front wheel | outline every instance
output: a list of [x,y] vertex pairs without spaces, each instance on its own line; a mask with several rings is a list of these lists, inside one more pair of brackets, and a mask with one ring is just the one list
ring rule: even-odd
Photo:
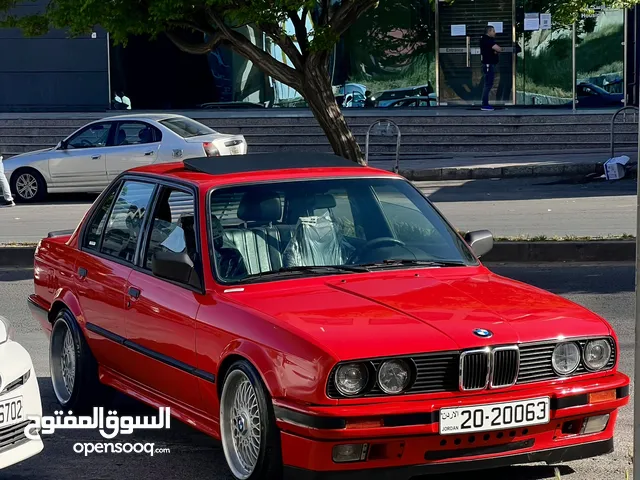
[[238,480],[276,480],[282,477],[282,458],[279,432],[277,428],[272,406],[268,393],[255,369],[244,359],[232,365],[225,379],[220,405],[220,418],[221,438],[226,461],[234,477]]
[[17,201],[24,202],[34,202],[43,200],[46,196],[47,190],[46,182],[42,176],[38,171],[29,168],[21,170],[12,175],[10,188],[15,193]]

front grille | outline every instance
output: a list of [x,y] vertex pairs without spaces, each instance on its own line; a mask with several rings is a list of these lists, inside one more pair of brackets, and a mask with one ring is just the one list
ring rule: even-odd
[[[419,394],[449,392],[464,390],[481,390],[489,387],[494,388],[507,387],[515,384],[524,384],[566,378],[557,375],[553,369],[551,359],[557,342],[514,346],[496,347],[491,354],[484,350],[462,352],[442,352],[394,358],[403,358],[415,366],[413,382],[403,394]],[[374,397],[387,396],[377,384],[376,374],[385,359],[363,360],[370,370],[370,385],[362,397]],[[346,398],[335,388],[334,377],[337,365],[329,376],[326,392],[329,398]],[[612,369],[615,365],[617,353],[613,339],[609,338],[612,352],[609,362],[603,371]],[[571,377],[589,373],[582,362]],[[493,355],[490,385],[487,385],[489,355]],[[588,340],[580,340],[577,341],[582,349]]]
[[24,431],[26,426],[31,422],[28,419],[27,421],[14,425],[0,429],[0,452],[11,448],[22,442],[27,440]]
[[[552,366],[552,357],[554,349],[557,343],[550,343],[520,346],[520,368],[517,381],[518,384],[523,384],[556,379],[563,378],[555,372]],[[608,339],[611,347],[611,356],[607,365],[603,370],[609,370],[614,367],[616,359],[615,343],[610,339]],[[589,373],[581,360],[577,369],[571,376],[582,374]],[[582,350],[586,344],[588,340],[581,340],[577,342]]]
[[489,369],[489,352],[485,350],[481,351],[476,351],[464,352],[461,356],[461,384],[460,386],[462,390],[477,390],[486,388],[487,384]]
[[499,348],[493,351],[493,370],[491,382],[491,387],[496,388],[510,386],[516,382],[519,366],[519,351],[517,347],[512,347],[508,348]]

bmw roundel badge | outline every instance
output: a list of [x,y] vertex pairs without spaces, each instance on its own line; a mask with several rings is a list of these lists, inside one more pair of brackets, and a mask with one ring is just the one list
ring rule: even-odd
[[477,336],[483,338],[488,338],[492,337],[493,333],[491,331],[484,329],[476,329],[472,332]]

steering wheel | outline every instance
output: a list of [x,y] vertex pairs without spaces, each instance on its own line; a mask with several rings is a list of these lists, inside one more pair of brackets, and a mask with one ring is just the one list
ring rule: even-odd
[[360,259],[364,253],[373,250],[387,246],[405,246],[405,243],[395,238],[391,237],[380,237],[367,241],[352,257],[350,263],[357,263],[356,260]]

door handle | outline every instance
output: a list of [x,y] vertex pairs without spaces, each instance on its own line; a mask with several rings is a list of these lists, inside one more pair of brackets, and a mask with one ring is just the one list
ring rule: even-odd
[[80,279],[83,279],[87,277],[88,273],[87,269],[83,268],[84,267],[79,267],[78,270],[78,277],[79,275]]
[[471,37],[467,35],[466,40],[466,66],[469,67],[471,66],[471,58],[470,45],[470,41]]
[[101,158],[101,155],[99,154],[95,155],[94,154],[91,158],[91,159],[96,160]]
[[130,287],[128,291],[129,294],[132,298],[137,299],[140,297],[141,292],[138,288],[132,287]]
[[147,156],[152,156],[154,153],[154,151],[147,151],[149,152],[145,152],[144,155]]

